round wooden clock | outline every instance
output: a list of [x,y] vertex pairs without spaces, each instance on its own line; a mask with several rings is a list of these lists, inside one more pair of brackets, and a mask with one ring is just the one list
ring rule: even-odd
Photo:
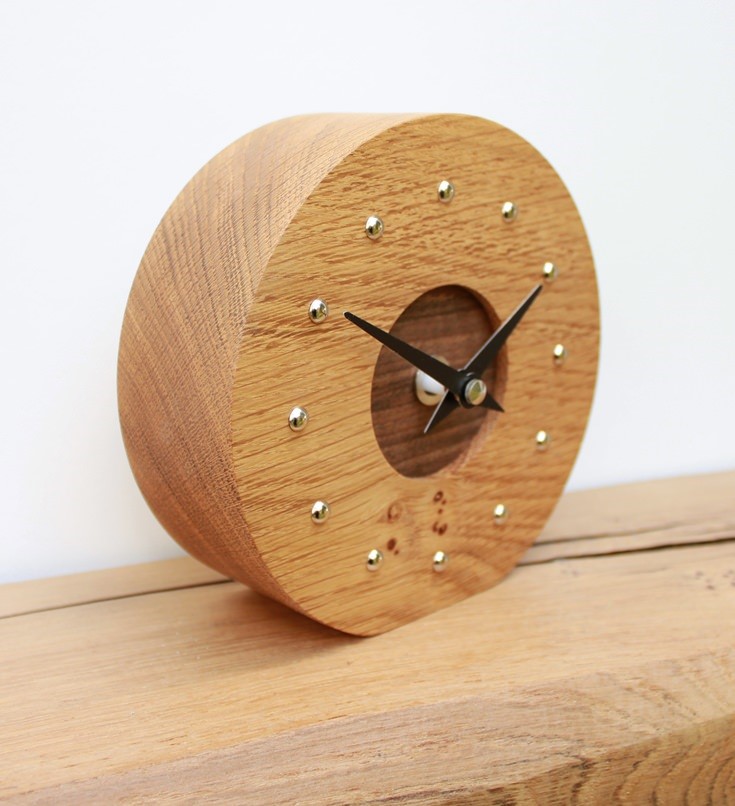
[[124,319],[119,360],[119,406],[126,448],[138,483],[161,523],[189,552],[216,569],[325,624],[350,633],[368,636],[401,625],[491,586],[511,570],[544,525],[565,485],[583,435],[593,394],[598,354],[598,300],[592,256],[579,214],[559,176],[534,148],[507,128],[480,118],[456,115],[320,115],[288,119],[264,127],[235,142],[202,168],[175,200],[150,241],[135,279]]

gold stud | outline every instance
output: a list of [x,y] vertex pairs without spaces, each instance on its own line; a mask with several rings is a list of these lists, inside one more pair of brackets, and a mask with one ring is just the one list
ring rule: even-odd
[[329,310],[327,303],[322,299],[316,298],[309,304],[309,319],[315,324],[320,324],[324,322],[328,316]]
[[307,411],[301,407],[297,406],[290,411],[288,422],[292,431],[297,432],[302,431],[306,426],[308,422],[309,416]]
[[517,218],[518,212],[517,206],[512,201],[506,201],[502,206],[501,210],[504,221],[508,222],[512,222]]
[[320,500],[318,500],[312,505],[311,512],[311,519],[316,524],[322,524],[327,520],[330,514],[330,508],[328,503]]
[[382,219],[374,215],[370,215],[365,222],[365,232],[368,238],[372,240],[376,240],[380,238],[384,231],[384,225]]
[[449,557],[442,551],[437,551],[434,555],[432,560],[433,568],[434,572],[440,573],[445,571],[448,563]]
[[545,262],[543,266],[542,272],[543,278],[546,282],[551,283],[557,279],[558,275],[558,267],[552,262]]
[[373,572],[378,570],[383,561],[383,556],[382,552],[376,549],[372,549],[367,556],[366,566],[367,570]]
[[550,434],[543,430],[537,432],[535,439],[536,446],[539,451],[543,451],[547,450],[550,445],[551,439]]
[[441,202],[448,203],[452,200],[455,194],[455,189],[453,184],[446,180],[444,180],[439,183],[437,190],[438,198]]
[[553,351],[553,355],[554,363],[557,367],[563,365],[567,357],[567,351],[563,344],[558,343],[554,346]]
[[501,503],[501,504],[496,505],[493,511],[493,515],[495,523],[499,525],[505,523],[508,517],[508,511],[505,505]]

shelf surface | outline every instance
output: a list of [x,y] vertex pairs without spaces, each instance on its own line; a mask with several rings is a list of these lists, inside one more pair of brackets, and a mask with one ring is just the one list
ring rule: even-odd
[[187,558],[0,587],[0,798],[21,802],[211,801],[240,803],[451,802],[516,803],[735,802],[735,471],[572,493],[564,497],[542,535],[508,579],[484,593],[387,634],[365,640],[337,633],[271,602]]

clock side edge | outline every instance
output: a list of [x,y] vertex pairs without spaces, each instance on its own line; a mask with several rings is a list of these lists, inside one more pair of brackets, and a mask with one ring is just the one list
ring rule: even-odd
[[334,115],[301,116],[278,121],[251,132],[224,149],[200,170],[175,199],[156,230],[146,250],[132,286],[123,321],[118,358],[118,406],[124,445],[137,483],[154,514],[174,539],[198,560],[296,609],[300,609],[270,574],[251,539],[234,476],[231,412],[235,368],[247,317],[269,258],[291,219],[315,187],[334,166],[366,140],[414,115]]

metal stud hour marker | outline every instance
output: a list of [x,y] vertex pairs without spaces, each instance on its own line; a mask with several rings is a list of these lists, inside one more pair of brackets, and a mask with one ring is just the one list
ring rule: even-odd
[[536,446],[539,451],[545,451],[549,447],[551,440],[550,435],[545,430],[541,430],[537,432],[535,439]]
[[367,218],[365,225],[365,232],[368,238],[375,240],[379,239],[382,235],[384,230],[384,225],[382,219],[377,216],[372,215]]
[[439,183],[437,190],[438,198],[441,202],[447,203],[451,201],[455,194],[455,189],[453,184],[446,180],[444,180]]
[[494,520],[496,524],[502,524],[507,520],[508,516],[508,510],[504,504],[499,504],[495,506],[493,512]]
[[312,322],[319,325],[325,321],[329,313],[329,309],[327,303],[323,299],[316,298],[309,304],[309,317]]
[[433,570],[438,573],[442,572],[446,569],[448,562],[448,556],[442,551],[438,551],[434,554],[432,562],[433,566]]
[[308,413],[306,410],[296,405],[291,411],[288,418],[289,426],[293,432],[297,432],[301,431],[306,427],[309,418]]
[[507,222],[511,222],[515,220],[517,216],[518,212],[517,206],[512,202],[508,201],[503,204],[501,210],[503,219]]
[[330,508],[327,502],[319,500],[313,504],[311,511],[311,519],[316,524],[321,524],[328,519],[330,512]]
[[543,266],[542,274],[545,281],[549,283],[553,282],[557,279],[558,275],[558,269],[556,265],[552,262],[545,262]]
[[366,564],[367,570],[373,572],[378,570],[383,561],[383,556],[382,552],[376,549],[372,549],[368,554]]
[[558,366],[563,365],[567,357],[567,351],[563,344],[558,343],[554,346],[553,350],[553,354],[554,364]]

